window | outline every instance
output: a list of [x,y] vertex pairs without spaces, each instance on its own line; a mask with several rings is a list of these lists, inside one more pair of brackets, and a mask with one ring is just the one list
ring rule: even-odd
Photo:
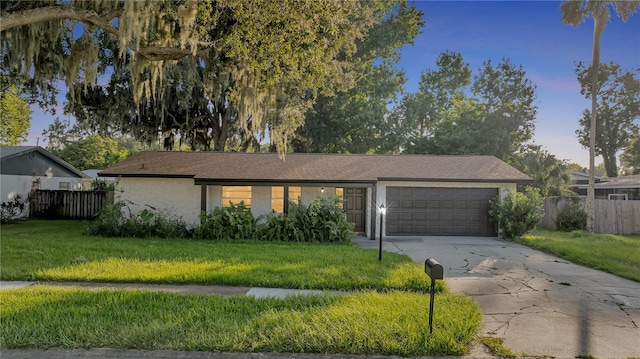
[[338,196],[341,201],[338,205],[339,208],[343,208],[344,196],[344,188],[335,188],[335,192],[336,196]]
[[[283,213],[284,211],[285,196],[284,195],[284,186],[275,186],[271,188],[271,207],[274,212],[279,213]],[[300,199],[301,195],[301,187],[292,186],[287,188],[289,188],[288,194],[288,198],[289,202],[293,202],[299,204]]]
[[245,206],[249,208],[251,207],[251,202],[252,186],[222,186],[222,207],[229,207],[231,203],[238,206],[240,202],[244,202]]
[[300,203],[301,193],[301,187],[289,187],[289,201],[294,203],[298,204]]
[[70,182],[59,182],[59,190],[70,190]]
[[627,200],[627,194],[608,194],[608,199],[611,200]]

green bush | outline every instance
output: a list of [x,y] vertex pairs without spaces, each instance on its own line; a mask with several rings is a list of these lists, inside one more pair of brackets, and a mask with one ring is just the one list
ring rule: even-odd
[[341,201],[337,196],[332,198],[324,197],[318,197],[308,207],[303,204],[290,203],[288,214],[278,214],[274,213],[268,216],[266,222],[260,226],[257,236],[260,239],[270,241],[320,242],[339,242],[350,243],[354,236],[353,229],[353,224],[348,222],[340,205]]
[[201,225],[194,229],[193,238],[197,239],[220,240],[230,239],[235,240],[240,240],[253,239],[256,232],[256,220],[248,207],[245,206],[244,202],[240,202],[237,206],[231,203],[229,207],[221,208],[217,207],[213,211],[206,213],[201,216]]
[[587,221],[587,215],[585,211],[576,203],[572,203],[563,209],[558,215],[555,221],[556,227],[557,230],[565,232],[580,231],[585,230]]
[[104,179],[94,179],[91,183],[91,191],[115,191],[116,189],[116,183],[112,181],[111,182]]
[[511,239],[519,237],[535,227],[538,222],[543,218],[543,199],[537,189],[532,187],[528,187],[522,192],[509,193],[504,199],[496,198],[490,202],[490,209],[489,214],[493,222],[497,222],[500,228],[502,236],[505,238]]
[[268,215],[265,223],[259,226],[256,238],[268,241],[279,241],[306,242],[312,235],[311,231],[310,220],[308,214],[308,207],[291,202],[289,202],[288,213],[272,213]]
[[[150,237],[163,238],[185,238],[191,236],[191,231],[184,221],[180,218],[174,218],[170,214],[156,211],[156,209],[150,206],[136,214],[132,214],[125,201],[118,201],[102,210],[97,218],[84,232],[89,235],[98,235],[108,237],[123,237],[146,238]],[[128,215],[124,213],[126,209],[129,211]]]

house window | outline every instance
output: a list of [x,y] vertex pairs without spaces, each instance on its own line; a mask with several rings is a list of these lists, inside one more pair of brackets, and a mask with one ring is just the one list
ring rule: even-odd
[[627,200],[627,194],[608,194],[608,199],[611,200]]
[[59,182],[59,190],[70,190],[70,182]]
[[341,201],[338,205],[338,207],[343,208],[344,194],[344,188],[335,188],[335,192],[336,196],[338,196]]
[[222,186],[222,203],[223,207],[229,207],[230,203],[234,205],[238,205],[242,202],[244,202],[245,206],[249,208],[251,207],[251,202],[252,186]]
[[[271,188],[271,207],[274,212],[279,213],[283,213],[285,200],[284,192],[285,186],[275,186]],[[291,186],[293,187],[288,187],[288,201],[294,203],[299,204],[301,195],[301,187]]]

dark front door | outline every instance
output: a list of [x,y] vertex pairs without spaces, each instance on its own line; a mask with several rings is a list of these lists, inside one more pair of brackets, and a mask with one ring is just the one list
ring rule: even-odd
[[348,221],[355,224],[354,232],[365,232],[365,221],[364,217],[365,211],[365,202],[366,188],[344,188],[344,207],[347,218]]

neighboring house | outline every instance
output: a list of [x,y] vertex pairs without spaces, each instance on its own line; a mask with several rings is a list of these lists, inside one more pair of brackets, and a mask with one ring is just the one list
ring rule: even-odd
[[42,148],[37,146],[0,146],[0,153],[1,162],[0,169],[0,176],[1,202],[5,202],[20,194],[25,200],[30,192],[36,189],[59,190],[82,190],[82,179],[89,177],[71,165]]
[[[580,196],[587,196],[587,186],[589,182],[589,177],[588,173],[582,172],[571,172],[569,173],[571,180],[572,185],[568,188]],[[595,183],[600,183],[602,180],[602,178],[595,176]]]
[[242,201],[250,207],[255,216],[286,211],[285,205],[290,200],[311,203],[316,196],[336,194],[345,200],[344,209],[349,220],[355,224],[355,230],[376,239],[380,230],[377,220],[380,206],[389,207],[385,216],[383,233],[388,236],[418,235],[451,235],[496,236],[496,226],[488,218],[489,200],[516,191],[517,184],[532,181],[529,177],[493,156],[361,155],[327,154],[287,154],[284,159],[272,153],[178,152],[140,152],[99,173],[100,176],[118,177],[119,196],[138,205],[140,210],[147,204],[159,210],[166,210],[192,224],[198,223],[201,212]]
[[594,186],[595,190],[595,199],[602,199],[627,200],[640,200],[640,175],[631,175],[629,176],[623,176],[611,178],[607,178],[605,182],[596,183]]

